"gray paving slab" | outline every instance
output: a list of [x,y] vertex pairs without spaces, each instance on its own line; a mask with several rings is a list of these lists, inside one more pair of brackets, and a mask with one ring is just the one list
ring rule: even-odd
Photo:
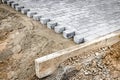
[[18,3],[13,3],[11,4],[12,8],[15,8],[15,6],[18,6]]
[[47,23],[47,27],[50,29],[54,29],[55,27],[56,25],[57,27],[57,22],[53,22],[51,21]]
[[21,13],[26,14],[31,10],[28,8],[22,8],[21,11]]
[[45,25],[49,22],[50,22],[50,19],[48,18],[42,18],[41,17],[40,22]]
[[[42,16],[38,14],[34,14],[36,15],[33,15],[33,19],[37,21],[41,21],[40,20]],[[27,12],[26,11],[26,13],[27,13]]]
[[15,10],[20,11],[21,11],[22,8],[23,10],[24,6],[17,5],[16,7],[15,5]]
[[65,26],[56,26],[54,29],[55,32],[58,33],[63,33],[64,30],[65,32]]
[[75,35],[73,39],[75,43],[80,44],[80,43],[84,43],[85,42],[84,37],[85,36]]
[[68,38],[68,39],[73,37],[74,42],[77,43],[82,43],[86,41],[90,41],[96,39],[94,38],[100,37],[118,30],[120,30],[120,0],[2,0],[3,3],[8,3],[6,4],[11,5],[12,8],[14,8],[24,14],[27,14],[28,17],[32,18],[37,21],[40,21],[42,24],[47,25],[48,28],[51,29],[55,29],[53,30],[57,33],[62,33],[63,35],[63,37]]
[[67,30],[63,31],[63,37],[68,39],[74,37],[75,35],[75,31],[73,30]]
[[7,4],[10,5],[15,2],[13,1],[7,1]]
[[37,13],[33,11],[29,11],[28,13],[27,11],[27,16],[31,18],[34,17],[32,16],[37,14]]

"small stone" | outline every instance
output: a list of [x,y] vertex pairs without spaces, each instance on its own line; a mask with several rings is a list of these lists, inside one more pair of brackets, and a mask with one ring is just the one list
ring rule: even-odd
[[102,65],[98,63],[97,66],[102,69],[105,67],[103,66]]
[[89,71],[85,70],[84,73],[86,75],[90,75],[93,74]]
[[96,68],[97,64],[95,60],[93,60],[92,65],[94,68],[95,66]]

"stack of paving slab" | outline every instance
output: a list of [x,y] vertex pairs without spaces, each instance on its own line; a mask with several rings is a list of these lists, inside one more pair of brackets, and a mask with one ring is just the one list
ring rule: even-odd
[[16,10],[21,12],[21,13],[25,14],[29,17],[35,19],[33,20],[39,21],[43,24],[48,26],[47,27],[50,29],[52,29],[57,33],[62,33],[64,38],[70,39],[68,38],[73,38],[74,42],[79,44],[87,41],[91,41],[97,38],[113,32],[119,30],[120,30],[120,0],[2,0],[3,3],[5,3],[9,5]]

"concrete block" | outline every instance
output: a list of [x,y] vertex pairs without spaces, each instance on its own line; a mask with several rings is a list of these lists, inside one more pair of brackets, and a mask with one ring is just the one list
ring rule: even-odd
[[27,12],[27,16],[31,18],[34,17],[32,16],[38,13],[33,11],[28,11],[30,12]]
[[74,37],[75,35],[75,30],[66,30],[64,31],[63,32],[63,37],[68,39]]
[[15,8],[17,11],[21,11],[22,8],[24,8],[24,6],[15,6]]
[[28,10],[29,11],[31,10],[27,8],[22,8],[21,11],[21,13],[26,14],[27,14]]
[[57,22],[56,22],[51,21],[47,23],[47,27],[50,29],[54,29],[55,27],[56,25],[57,27]]
[[13,3],[11,4],[12,8],[16,8],[14,7],[18,6],[18,3]]
[[63,26],[56,26],[54,29],[55,32],[58,33],[63,33],[61,32],[65,31],[65,27]]
[[80,35],[75,35],[74,38],[74,42],[78,44],[86,42],[84,40],[84,37]]
[[35,14],[37,15],[33,15],[33,19],[39,21],[40,21],[40,18],[43,17],[39,14]]
[[11,6],[12,3],[14,3],[14,1],[10,1],[8,0],[7,3],[7,4]]
[[45,25],[51,20],[48,18],[41,18],[40,21],[40,22]]
[[10,1],[8,0],[2,0],[2,4],[3,3],[7,4],[7,1]]

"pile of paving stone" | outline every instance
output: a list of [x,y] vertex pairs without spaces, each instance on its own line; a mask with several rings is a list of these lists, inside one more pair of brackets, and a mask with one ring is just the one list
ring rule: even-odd
[[40,21],[42,24],[47,25],[48,28],[52,29],[57,33],[62,33],[64,38],[73,38],[74,42],[77,43],[82,43],[86,41],[91,41],[97,38],[113,32],[119,30],[120,30],[120,1],[118,0],[2,0],[3,3],[7,3],[9,5],[22,13],[27,15],[28,17],[32,18],[37,21]]

